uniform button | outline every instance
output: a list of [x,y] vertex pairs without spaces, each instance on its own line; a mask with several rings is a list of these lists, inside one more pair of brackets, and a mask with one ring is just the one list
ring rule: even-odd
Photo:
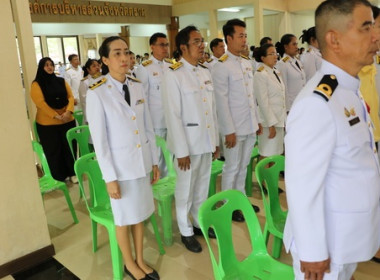
[[208,125],[207,128],[210,128],[210,125]]
[[202,89],[203,89],[203,86],[199,87]]
[[142,146],[139,144],[137,144],[136,147],[139,148]]
[[245,83],[245,86],[248,86],[248,83]]
[[208,115],[208,112],[206,110],[205,115]]
[[139,131],[137,130],[135,130],[135,134],[139,134]]
[[250,93],[248,96],[249,97],[251,97]]
[[137,118],[134,116],[133,115],[131,119],[134,120]]
[[246,74],[245,70],[243,73],[244,74]]
[[203,102],[206,102],[208,100],[205,98],[204,97]]
[[377,151],[375,147],[374,149],[374,153],[377,153]]

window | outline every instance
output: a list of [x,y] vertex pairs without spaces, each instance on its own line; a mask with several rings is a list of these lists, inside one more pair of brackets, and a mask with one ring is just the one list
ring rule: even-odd
[[61,36],[59,37],[47,37],[47,41],[48,53],[49,57],[53,60],[55,64],[58,64],[58,62],[62,62],[65,64],[69,64],[68,57],[71,54],[78,54],[79,56],[79,47],[78,40],[77,36]]

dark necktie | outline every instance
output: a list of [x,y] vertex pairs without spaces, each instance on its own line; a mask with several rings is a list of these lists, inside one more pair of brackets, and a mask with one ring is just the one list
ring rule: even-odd
[[126,84],[123,84],[123,90],[125,94],[124,99],[125,97],[125,99],[129,106],[130,104],[130,95],[128,87]]
[[299,69],[300,71],[301,69],[297,61],[297,59],[295,63],[296,65]]
[[275,71],[273,71],[273,72],[280,84],[281,84],[281,80],[280,79]]

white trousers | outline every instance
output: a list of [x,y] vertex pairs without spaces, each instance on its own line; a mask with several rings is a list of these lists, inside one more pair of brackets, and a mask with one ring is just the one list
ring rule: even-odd
[[[163,178],[167,176],[168,172],[164,157],[162,150],[159,148],[157,148],[158,156],[158,166],[160,173],[160,178]],[[154,128],[154,131],[155,135],[162,137],[166,142],[167,136],[167,129],[165,128]]]
[[[330,265],[330,273],[325,273],[323,279],[324,280],[350,280],[357,267],[357,263],[343,264],[338,264],[331,262]],[[293,267],[295,275],[295,280],[304,280],[304,273],[301,272],[299,256],[293,244],[291,248],[291,252],[293,259]]]
[[229,149],[224,146],[224,151],[225,163],[223,168],[221,186],[223,191],[225,190],[234,189],[238,190],[245,194],[245,181],[246,177],[247,169],[251,156],[252,151],[256,140],[256,136],[252,134],[244,136],[237,136],[237,139],[235,147]]
[[211,171],[212,153],[206,153],[206,154],[190,156],[190,170],[183,171],[179,169],[177,160],[175,157],[175,167],[177,175],[177,180],[175,194],[175,200],[177,220],[181,235],[186,236],[193,236],[193,225],[190,220],[189,213],[192,217],[194,226],[199,228],[198,217],[199,208],[203,202],[207,199],[209,187],[210,175]]

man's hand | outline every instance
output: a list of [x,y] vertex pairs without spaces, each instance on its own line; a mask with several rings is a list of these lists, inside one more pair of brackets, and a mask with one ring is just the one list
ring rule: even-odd
[[213,160],[215,160],[219,158],[220,152],[219,146],[216,146],[215,152],[213,154]]
[[120,199],[121,197],[120,187],[119,186],[118,181],[113,181],[106,183],[107,187],[107,191],[110,197],[111,198],[116,199]]
[[319,262],[308,262],[300,261],[301,265],[301,270],[304,274],[304,279],[307,280],[323,280],[324,273],[326,273],[330,272],[330,259],[329,259]]
[[236,143],[236,135],[235,133],[231,133],[233,134],[225,135],[225,142],[226,148],[230,148],[228,149],[235,147]]
[[153,165],[152,170],[152,176],[151,183],[152,185],[156,183],[159,179],[160,177],[160,173],[157,165]]
[[269,127],[269,132],[268,139],[273,139],[276,135],[276,130],[274,126],[270,126],[272,127]]
[[74,100],[74,105],[78,105],[79,101],[76,97]]
[[263,128],[261,124],[262,123],[258,123],[259,129],[256,131],[256,135],[261,135],[263,132]]
[[190,170],[190,158],[188,155],[187,157],[179,158],[177,158],[179,168],[184,171],[189,170]]

